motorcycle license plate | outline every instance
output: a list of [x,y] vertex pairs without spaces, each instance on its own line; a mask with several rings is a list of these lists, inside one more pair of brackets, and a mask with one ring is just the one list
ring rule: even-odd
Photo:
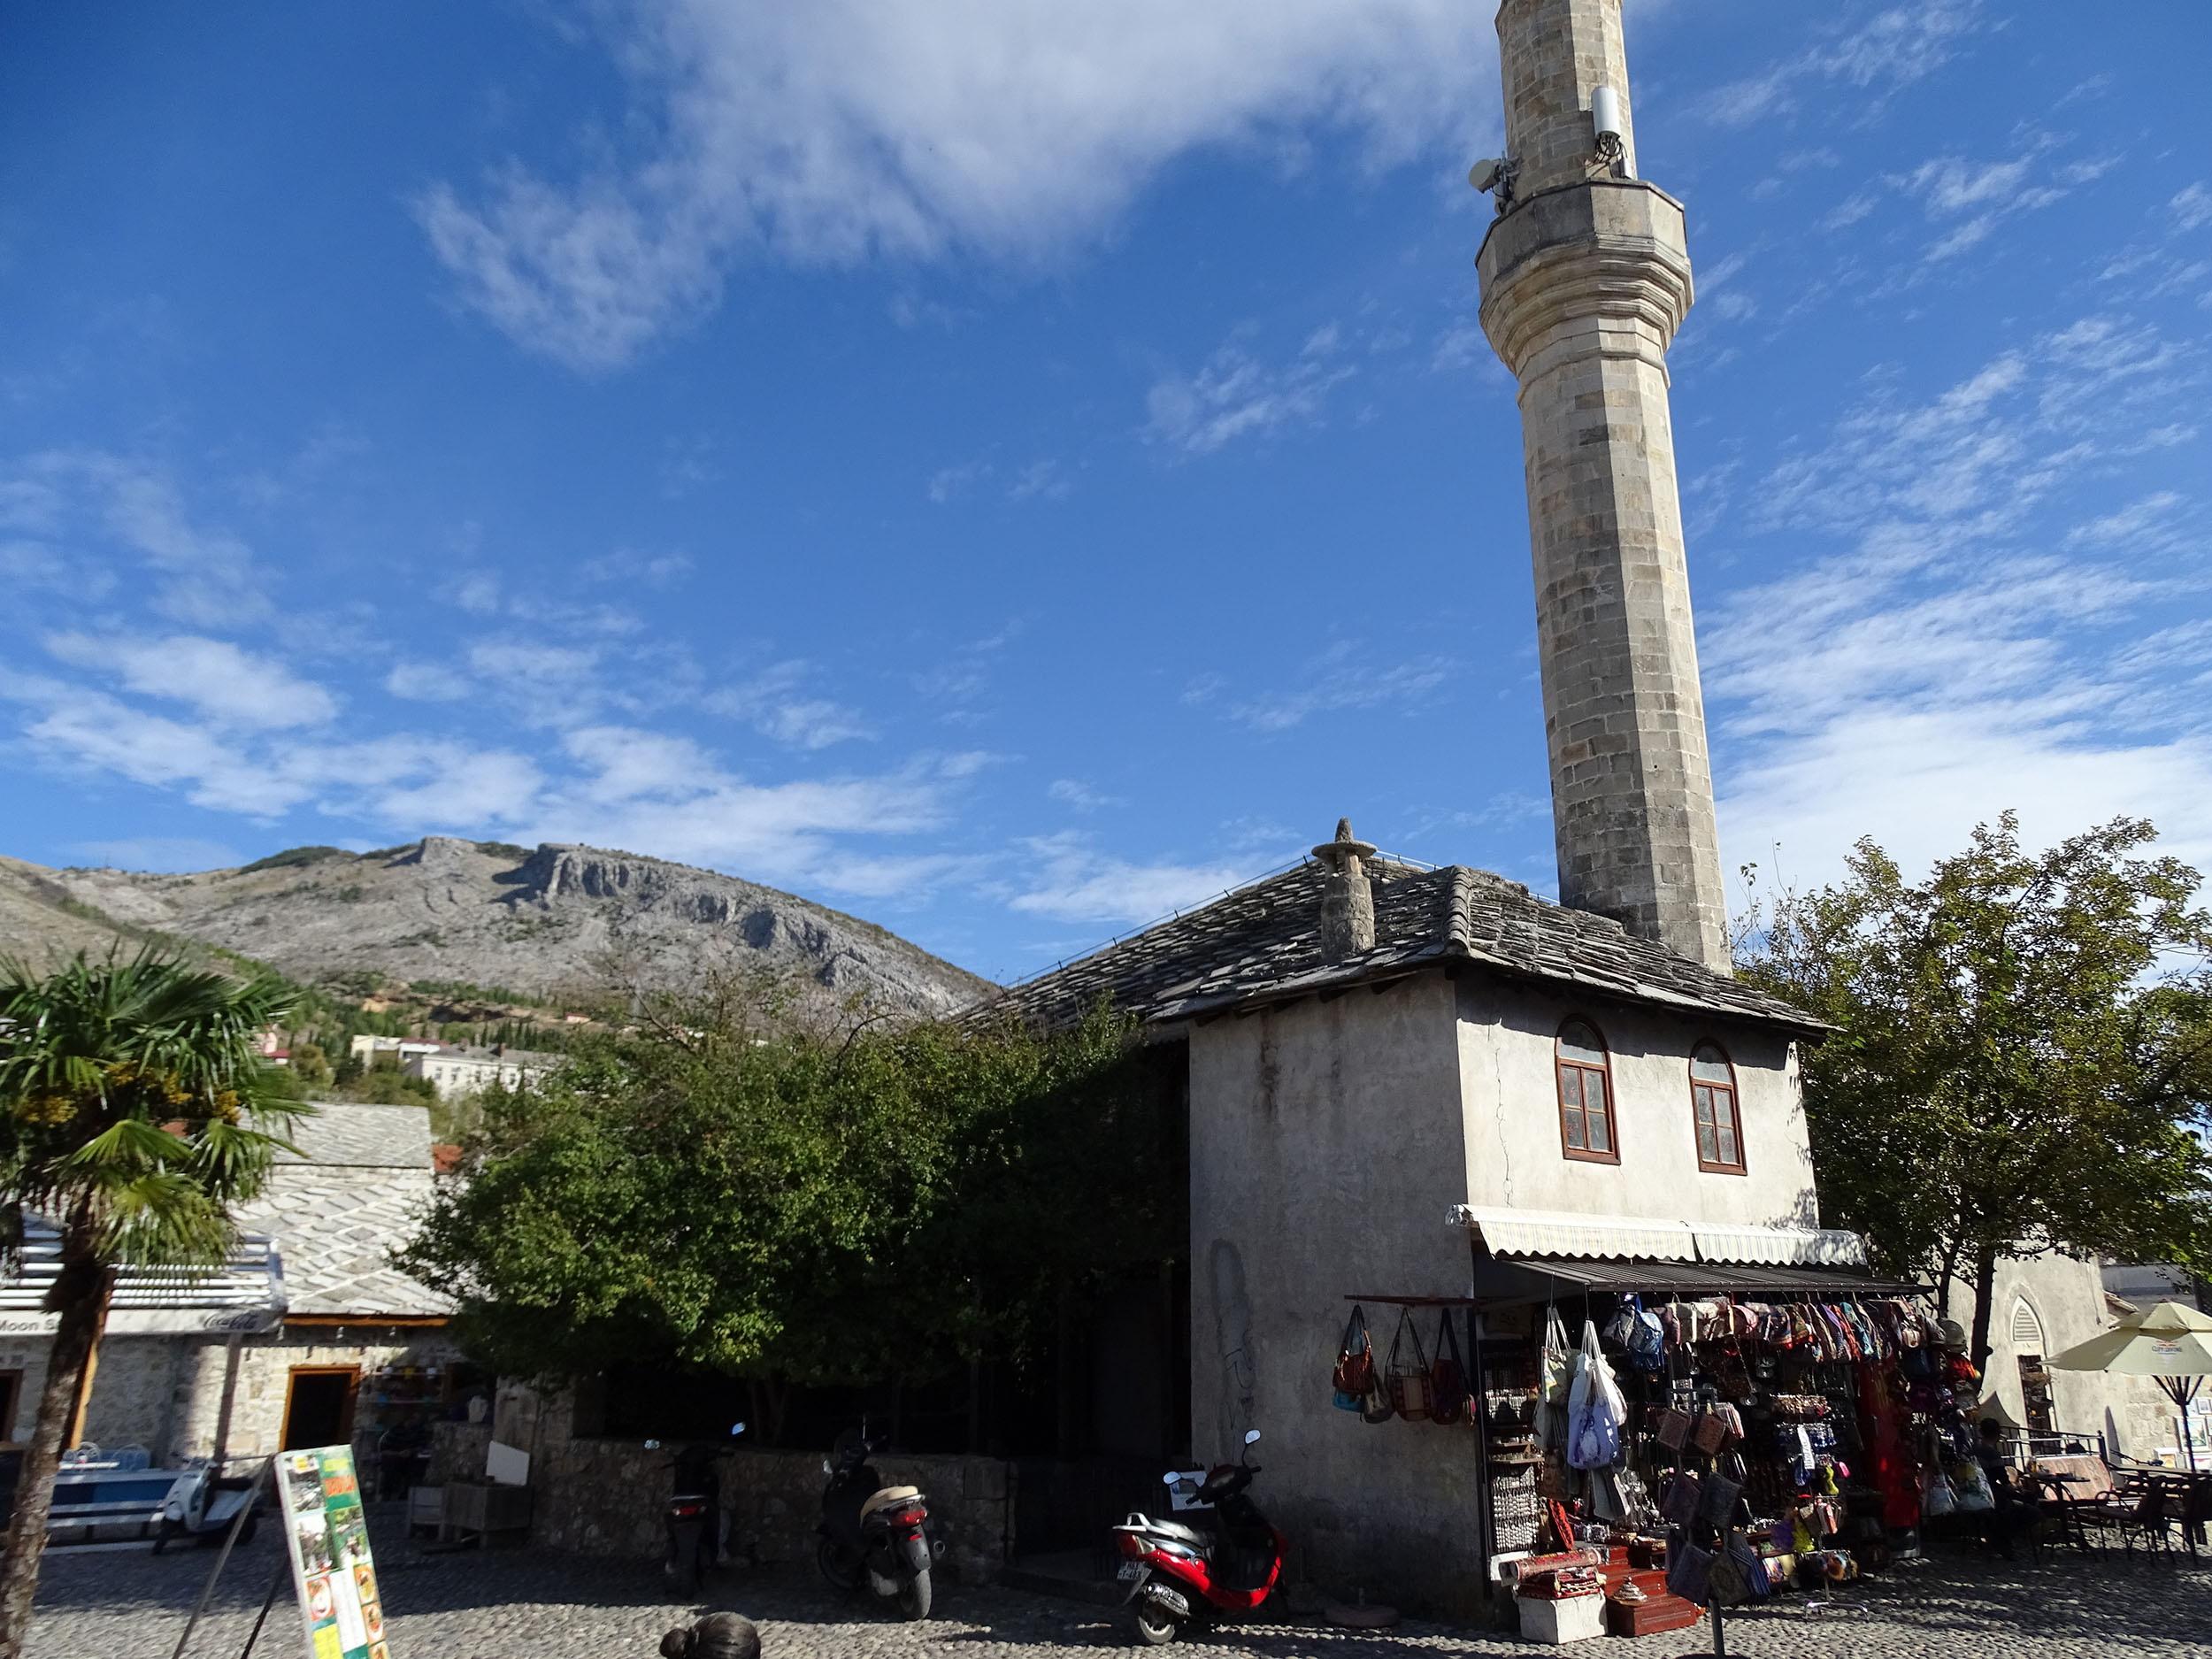
[[1142,1563],[1135,1561],[1125,1561],[1118,1564],[1117,1576],[1119,1580],[1125,1582],[1133,1582],[1141,1578],[1147,1571]]

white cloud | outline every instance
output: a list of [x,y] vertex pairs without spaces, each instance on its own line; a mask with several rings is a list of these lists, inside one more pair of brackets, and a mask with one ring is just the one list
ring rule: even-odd
[[611,13],[608,46],[636,96],[632,153],[598,160],[573,182],[552,182],[510,164],[467,191],[435,183],[415,204],[419,219],[466,302],[521,344],[588,371],[616,367],[715,304],[732,261],[762,256],[811,264],[935,258],[950,252],[1032,263],[1101,235],[1163,167],[1201,147],[1262,147],[1292,130],[1322,126],[1358,134],[1373,165],[1402,159],[1439,141],[1463,147],[1494,104],[1494,44],[1486,19],[1459,0],[1216,0],[1197,8],[1176,0],[1040,9],[1028,0],[964,0],[959,5],[917,6],[893,0],[822,0],[803,6],[732,6],[717,0],[642,0]]
[[1103,793],[1084,780],[1060,778],[1053,781],[1047,789],[1048,798],[1069,806],[1079,812],[1088,812],[1127,804],[1124,798]]
[[1452,677],[1457,667],[1449,659],[1432,656],[1377,664],[1358,660],[1359,642],[1342,640],[1306,663],[1303,684],[1240,701],[1231,707],[1232,718],[1261,732],[1272,733],[1291,729],[1314,715],[1349,710],[1370,710],[1394,704],[1418,704]]
[[383,683],[387,693],[402,700],[426,702],[455,702],[469,697],[474,689],[473,682],[465,675],[444,664],[409,661],[396,663],[388,673]]
[[2191,184],[2173,196],[2168,205],[2174,228],[2178,231],[2193,231],[2212,223],[2212,192],[2201,182]]
[[1080,836],[1070,833],[1032,840],[1025,843],[1034,870],[1030,882],[1012,894],[1008,902],[1018,911],[1067,921],[1109,925],[1145,923],[1211,898],[1253,878],[1261,871],[1248,864],[1164,862],[1140,864],[1099,852]]
[[1273,367],[1260,361],[1233,339],[1218,349],[1194,374],[1169,373],[1156,380],[1148,394],[1146,436],[1192,456],[1213,452],[1240,437],[1267,433],[1289,426],[1318,424],[1329,393],[1356,372],[1350,365],[1331,362],[1331,350],[1305,350],[1286,364]]
[[[28,457],[13,478],[0,479],[0,515],[11,526],[58,539],[76,526],[81,533],[95,534],[138,558],[155,576],[146,596],[152,609],[173,620],[197,627],[228,627],[265,619],[273,612],[269,580],[241,537],[196,519],[166,467],[96,449],[54,449]],[[104,590],[112,580],[87,553],[68,546],[59,555],[94,590]]]
[[1021,468],[1007,488],[1009,499],[1018,501],[1033,499],[1054,500],[1063,499],[1071,492],[1072,482],[1064,465],[1057,459],[1045,458]]
[[2202,377],[2193,352],[2144,328],[2094,316],[2003,352],[1943,393],[1916,402],[1880,391],[1840,419],[1826,443],[1774,469],[1755,492],[1752,527],[1793,538],[1832,537],[1842,550],[1782,578],[1734,592],[1707,610],[1700,634],[1726,849],[1732,862],[1757,862],[1797,884],[1832,878],[1852,841],[1867,833],[1910,864],[1958,846],[1973,823],[2019,806],[2031,833],[2051,840],[2123,811],[2150,815],[2185,857],[2212,856],[2212,751],[2193,718],[2212,661],[2212,627],[2155,626],[2204,602],[2211,550],[2188,503],[2163,490],[2100,513],[2075,501],[2141,448],[2144,416],[2185,400]]
[[471,648],[467,657],[471,668],[480,677],[532,695],[567,695],[589,680],[597,667],[598,653],[594,649],[557,646],[515,639],[486,641]]
[[296,676],[281,664],[251,657],[231,642],[188,634],[149,639],[129,634],[96,635],[77,633],[49,635],[43,643],[58,660],[111,676],[133,691],[188,703],[223,724],[248,728],[277,729],[323,724],[335,716],[337,703],[325,688]]
[[1827,81],[1874,92],[1871,111],[1878,111],[1893,93],[1939,70],[1970,42],[1978,26],[1980,0],[1916,0],[1875,13],[1861,23],[1817,21],[1821,35],[1814,45],[1755,74],[1721,87],[1705,99],[1702,111],[1707,119],[1722,126],[1742,127],[1794,110],[1797,87],[1808,81]]
[[813,664],[796,659],[773,664],[741,683],[710,693],[700,701],[707,711],[744,720],[776,741],[812,751],[843,742],[872,739],[876,731],[857,710],[805,690],[818,676]]

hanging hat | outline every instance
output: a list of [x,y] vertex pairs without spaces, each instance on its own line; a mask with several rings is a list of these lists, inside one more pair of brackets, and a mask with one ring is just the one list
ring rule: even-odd
[[1939,1322],[1939,1334],[1941,1344],[1949,1348],[1964,1349],[1968,1345],[1968,1334],[1962,1324],[1955,1318],[1946,1318]]

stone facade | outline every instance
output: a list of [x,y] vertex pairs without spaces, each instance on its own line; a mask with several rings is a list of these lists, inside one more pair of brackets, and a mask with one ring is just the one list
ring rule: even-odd
[[[494,1425],[441,1424],[434,1432],[431,1483],[483,1479],[487,1446],[495,1434],[530,1454],[534,1543],[587,1555],[652,1558],[665,1549],[664,1506],[671,1493],[670,1449],[649,1450],[639,1441],[575,1435],[572,1395],[503,1389]],[[740,1449],[722,1463],[721,1494],[732,1554],[762,1564],[813,1563],[824,1476],[822,1451]],[[887,1482],[918,1486],[928,1499],[931,1516],[948,1531],[947,1563],[964,1582],[987,1581],[1006,1561],[1013,1527],[1016,1468],[1010,1463],[981,1456],[884,1455],[874,1461]]]
[[[1722,973],[1728,972],[1727,924],[1671,434],[1665,352],[1693,298],[1681,205],[1635,177],[1619,0],[1506,0],[1498,15],[1509,155],[1520,165],[1512,204],[1492,227],[1479,257],[1484,329],[1520,385],[1543,693],[1551,764],[1561,896],[1565,904],[1609,916]],[[1592,90],[1605,84],[1621,96],[1623,150],[1618,163],[1599,157],[1588,110]]]
[[[138,1444],[165,1464],[212,1455],[227,1363],[227,1344],[221,1337],[114,1336],[103,1342],[87,1410],[85,1439],[105,1448]],[[360,1367],[365,1377],[385,1366],[445,1366],[458,1358],[458,1349],[441,1332],[365,1325],[343,1329],[291,1327],[242,1341],[227,1448],[227,1462],[238,1465],[280,1450],[291,1373],[296,1368]],[[49,1338],[0,1339],[0,1370],[19,1370],[24,1375],[11,1437],[20,1442],[31,1434],[44,1380]],[[356,1409],[356,1451],[373,1451],[377,1431],[373,1402]]]

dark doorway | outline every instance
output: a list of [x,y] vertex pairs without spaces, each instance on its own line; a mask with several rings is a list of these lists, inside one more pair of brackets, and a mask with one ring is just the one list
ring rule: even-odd
[[359,1378],[359,1367],[300,1367],[290,1371],[281,1450],[345,1445],[349,1441]]

